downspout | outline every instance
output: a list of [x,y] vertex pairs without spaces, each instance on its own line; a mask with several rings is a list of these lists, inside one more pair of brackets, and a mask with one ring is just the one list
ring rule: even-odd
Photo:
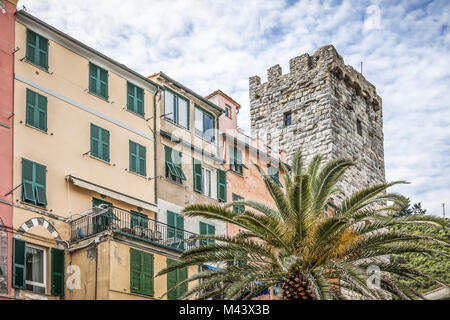
[[97,300],[97,292],[98,276],[98,246],[96,243],[95,248],[95,264],[96,268],[95,275],[95,300]]
[[[159,88],[158,86],[154,95],[154,112],[153,116],[154,122],[153,130],[154,138],[154,175],[155,179],[154,184],[155,182],[154,188],[154,192],[155,202],[156,206],[158,204],[158,200],[157,195],[158,197],[157,190],[158,179],[157,168],[157,127],[156,129],[157,121],[156,122],[157,113],[156,98],[159,93]],[[157,213],[155,216],[155,220],[157,220]]]

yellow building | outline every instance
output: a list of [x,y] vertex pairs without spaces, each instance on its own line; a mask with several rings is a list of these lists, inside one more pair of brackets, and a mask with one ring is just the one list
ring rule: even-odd
[[[208,114],[217,122],[221,109],[161,74],[151,79],[144,77],[23,11],[16,13],[15,42],[14,125],[13,202],[13,296],[18,299],[158,299],[175,283],[198,271],[198,267],[172,272],[168,276],[154,277],[158,272],[180,256],[183,251],[200,243],[186,241],[197,233],[225,232],[225,226],[194,220],[182,225],[182,218],[176,215],[186,204],[201,201],[217,202],[217,188],[227,188],[211,176],[223,175],[217,145],[217,134],[214,141],[203,131],[201,137],[195,134],[196,109]],[[194,190],[194,168],[192,164],[176,162],[181,151],[187,162],[190,155],[203,163],[200,168],[210,171],[209,189]],[[182,287],[168,297],[174,300],[187,289]],[[168,97],[172,97],[172,117],[164,113],[171,106]],[[183,105],[187,105],[187,123],[183,120]],[[186,143],[171,141],[170,137],[182,138]],[[173,150],[167,160],[168,146]]]

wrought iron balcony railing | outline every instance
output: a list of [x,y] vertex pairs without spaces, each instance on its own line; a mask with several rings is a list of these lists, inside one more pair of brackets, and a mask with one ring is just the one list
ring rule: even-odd
[[200,240],[192,240],[197,234],[173,227],[142,215],[133,213],[119,208],[110,206],[105,213],[94,216],[84,216],[71,222],[70,237],[72,243],[88,238],[107,230],[111,230],[123,234],[137,238],[161,246],[182,252],[200,246]]

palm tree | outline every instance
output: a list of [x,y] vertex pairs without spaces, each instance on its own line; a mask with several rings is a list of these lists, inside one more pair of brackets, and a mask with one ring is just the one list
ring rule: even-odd
[[[446,241],[433,236],[412,234],[392,230],[391,226],[405,224],[426,224],[437,228],[448,227],[444,219],[425,215],[412,215],[396,218],[392,218],[406,203],[407,199],[399,194],[386,192],[389,187],[405,182],[400,181],[373,185],[347,196],[337,188],[337,183],[347,169],[354,163],[344,159],[332,160],[321,166],[322,156],[315,156],[308,166],[303,166],[300,149],[295,155],[289,169],[280,162],[284,175],[284,188],[258,168],[275,205],[274,207],[249,200],[234,201],[224,206],[197,204],[186,207],[182,213],[187,216],[214,219],[236,225],[245,230],[235,236],[203,235],[196,238],[216,240],[212,243],[185,252],[177,263],[161,271],[158,276],[186,266],[214,263],[219,265],[219,269],[200,272],[178,284],[194,283],[192,287],[181,298],[205,299],[225,293],[225,299],[251,299],[264,290],[273,286],[282,287],[283,298],[289,300],[328,299],[349,298],[343,292],[350,290],[364,299],[383,299],[392,294],[404,299],[422,298],[420,293],[395,281],[393,275],[411,279],[421,276],[441,284],[445,284],[413,268],[402,266],[391,261],[388,255],[409,252],[431,255],[446,253],[429,248],[429,244],[450,244]],[[324,215],[324,207],[332,197],[341,196],[341,200],[332,216]],[[368,281],[367,271],[374,265],[379,272],[380,288],[374,287]],[[229,208],[233,205],[243,205],[247,209],[242,213],[236,213]]]

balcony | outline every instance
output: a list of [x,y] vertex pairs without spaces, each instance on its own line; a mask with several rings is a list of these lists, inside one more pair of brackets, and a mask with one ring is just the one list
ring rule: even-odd
[[200,240],[192,240],[197,234],[182,230],[143,216],[135,214],[113,206],[109,206],[104,213],[93,215],[87,215],[79,218],[71,222],[70,235],[70,242],[74,243],[92,237],[107,230],[128,236],[179,252],[183,252],[200,246]]

